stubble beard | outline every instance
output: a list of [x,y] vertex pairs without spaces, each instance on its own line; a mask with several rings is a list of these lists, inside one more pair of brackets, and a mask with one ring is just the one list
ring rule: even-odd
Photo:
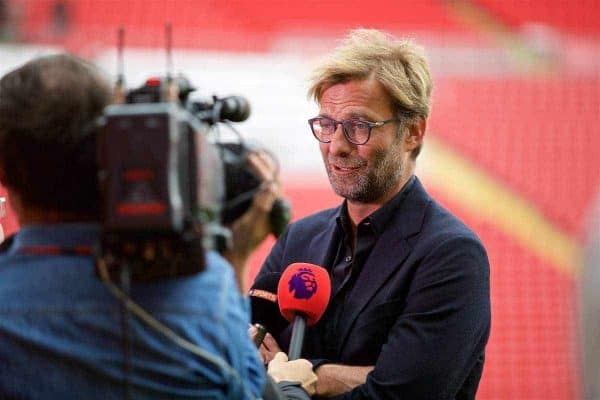
[[[326,161],[326,169],[330,183],[335,193],[349,201],[361,203],[371,203],[387,195],[396,186],[403,175],[405,168],[405,164],[401,159],[399,153],[393,150],[378,149],[374,155],[372,164],[368,166],[365,172],[357,171],[346,176],[340,176],[335,174],[332,170],[331,163]],[[356,164],[360,165],[366,163],[361,159],[351,160]]]

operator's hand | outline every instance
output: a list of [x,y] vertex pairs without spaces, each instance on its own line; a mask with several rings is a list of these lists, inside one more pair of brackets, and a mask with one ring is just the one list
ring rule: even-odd
[[[264,338],[262,343],[258,349],[260,354],[261,359],[264,365],[266,365],[273,360],[276,354],[282,351],[277,342],[271,334],[267,332]],[[249,327],[248,333],[250,337],[253,341],[257,333],[257,328],[253,325]]]
[[234,267],[241,291],[246,287],[247,263],[251,254],[268,235],[271,230],[269,215],[274,202],[282,195],[281,184],[279,180],[277,166],[270,156],[261,151],[252,151],[247,158],[249,166],[258,174],[262,181],[260,188],[248,210],[228,227],[232,234],[232,248],[225,251],[223,255]]
[[299,382],[304,390],[311,396],[315,394],[316,390],[317,375],[313,372],[311,363],[305,359],[299,359],[291,361],[288,361],[288,356],[282,352],[278,352],[268,366],[268,374],[272,377],[275,382],[286,381],[295,382]]

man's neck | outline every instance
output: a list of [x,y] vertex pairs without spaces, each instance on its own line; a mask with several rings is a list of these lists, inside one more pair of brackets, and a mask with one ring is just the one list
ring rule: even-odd
[[22,227],[30,225],[67,223],[74,222],[89,222],[99,220],[95,216],[86,214],[56,210],[48,210],[23,204],[19,196],[9,191],[9,198],[12,208],[15,213],[20,226]]
[[372,202],[367,203],[361,202],[347,201],[347,209],[352,225],[353,236],[356,237],[356,228],[360,222],[380,208],[389,201],[397,194],[401,191],[414,172],[412,170],[400,179],[397,184],[382,197]]

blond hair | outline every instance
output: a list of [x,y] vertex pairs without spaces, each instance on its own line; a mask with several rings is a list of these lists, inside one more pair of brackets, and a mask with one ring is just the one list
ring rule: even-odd
[[372,29],[358,29],[350,32],[337,49],[314,70],[310,80],[309,96],[319,103],[324,91],[335,84],[342,83],[352,80],[372,78],[379,82],[387,91],[399,116],[407,118],[420,117],[427,118],[430,111],[430,99],[432,88],[432,83],[429,68],[422,48],[408,40],[398,40],[378,30]]

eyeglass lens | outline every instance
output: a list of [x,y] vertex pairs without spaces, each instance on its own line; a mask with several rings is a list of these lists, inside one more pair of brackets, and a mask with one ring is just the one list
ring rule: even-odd
[[368,139],[370,131],[370,127],[368,123],[357,120],[352,120],[336,121],[329,118],[322,118],[316,118],[311,121],[313,131],[319,140],[327,142],[331,141],[331,136],[334,134],[338,124],[341,123],[346,137],[350,142],[357,144],[364,144]]

